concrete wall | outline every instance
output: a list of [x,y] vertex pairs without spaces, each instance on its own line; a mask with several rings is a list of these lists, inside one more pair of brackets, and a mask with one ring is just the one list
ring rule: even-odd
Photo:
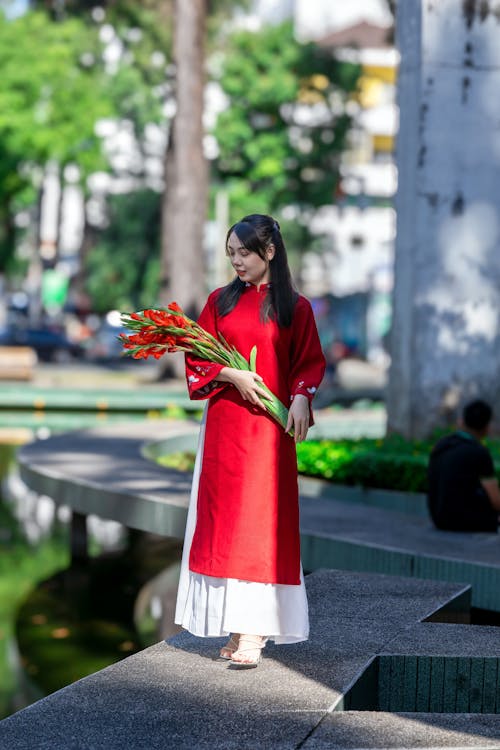
[[392,360],[389,389],[389,429],[409,435],[421,436],[452,419],[458,407],[470,397],[481,396],[491,401],[500,415],[500,95],[500,5],[495,2],[468,0],[414,0],[398,3],[397,40],[402,57],[399,84],[400,126],[397,154],[399,174],[394,307],[394,324],[391,338]]

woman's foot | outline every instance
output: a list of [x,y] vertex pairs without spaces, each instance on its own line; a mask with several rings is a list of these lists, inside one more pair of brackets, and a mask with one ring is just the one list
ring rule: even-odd
[[255,667],[260,663],[262,649],[264,648],[268,639],[264,636],[252,635],[242,635],[239,636],[239,643],[238,648],[231,656],[231,665],[240,668]]
[[229,640],[225,646],[221,648],[219,656],[223,659],[230,660],[233,654],[237,651],[239,644],[240,634],[232,634]]

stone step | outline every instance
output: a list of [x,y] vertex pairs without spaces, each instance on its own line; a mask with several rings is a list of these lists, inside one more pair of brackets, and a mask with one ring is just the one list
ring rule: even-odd
[[[398,715],[334,711],[379,655],[397,652],[399,638],[409,640],[408,631],[433,614],[441,617],[468,605],[469,589],[456,584],[336,571],[319,571],[306,578],[312,630],[308,642],[285,646],[269,645],[258,669],[236,670],[216,656],[225,639],[198,639],[184,632],[167,642],[158,644],[66,687],[0,723],[0,748],[10,750],[149,750],[214,748],[232,750],[258,749],[287,750],[310,746],[318,737],[319,747],[344,747],[330,744],[337,722],[345,722],[345,736],[350,738],[348,747],[406,747],[380,744],[392,732],[397,739],[401,720]],[[497,731],[499,716],[476,716],[471,720],[478,725],[484,721],[488,738]],[[350,727],[348,716],[357,714],[360,727],[381,724],[369,746],[369,734]],[[436,743],[430,729],[422,747],[438,747],[443,735],[439,716],[430,727],[436,727]],[[471,636],[465,625],[446,625],[444,654],[451,627],[455,628],[456,645]],[[413,714],[415,723],[427,726],[419,714]],[[476,739],[464,747],[483,747]]]
[[500,748],[500,716],[484,714],[451,714],[360,712],[334,712],[324,719],[314,732],[301,747],[301,750],[418,750],[436,750],[443,748],[486,750]]

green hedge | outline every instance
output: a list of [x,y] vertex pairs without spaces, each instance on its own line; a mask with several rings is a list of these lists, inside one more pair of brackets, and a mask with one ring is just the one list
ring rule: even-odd
[[397,437],[382,439],[370,439],[330,441],[308,441],[297,446],[298,466],[300,474],[320,477],[335,483],[416,492],[424,492],[426,485],[426,473],[429,445],[421,442],[409,443]]
[[[425,492],[427,487],[426,478],[429,453],[437,439],[430,441],[408,441],[398,436],[391,436],[383,439],[337,440],[307,441],[297,446],[298,468],[301,474],[326,479],[332,483],[411,492]],[[193,469],[195,456],[192,452],[177,452],[160,457],[158,461],[163,465],[180,470],[188,471]],[[488,440],[487,445],[492,453],[497,470],[500,476],[500,440]]]
[[[427,467],[429,454],[435,441],[408,441],[398,436],[392,436],[382,439],[371,439],[328,441],[308,441],[297,445],[298,467],[301,474],[323,478],[338,484],[353,485],[410,492],[425,492],[427,488]],[[498,473],[500,474],[500,440],[489,440],[487,444],[493,456]]]

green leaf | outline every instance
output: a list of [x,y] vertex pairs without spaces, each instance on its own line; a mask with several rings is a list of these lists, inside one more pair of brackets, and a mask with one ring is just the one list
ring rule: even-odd
[[250,369],[252,372],[256,372],[256,365],[257,347],[253,346],[252,350],[251,350],[249,359]]

